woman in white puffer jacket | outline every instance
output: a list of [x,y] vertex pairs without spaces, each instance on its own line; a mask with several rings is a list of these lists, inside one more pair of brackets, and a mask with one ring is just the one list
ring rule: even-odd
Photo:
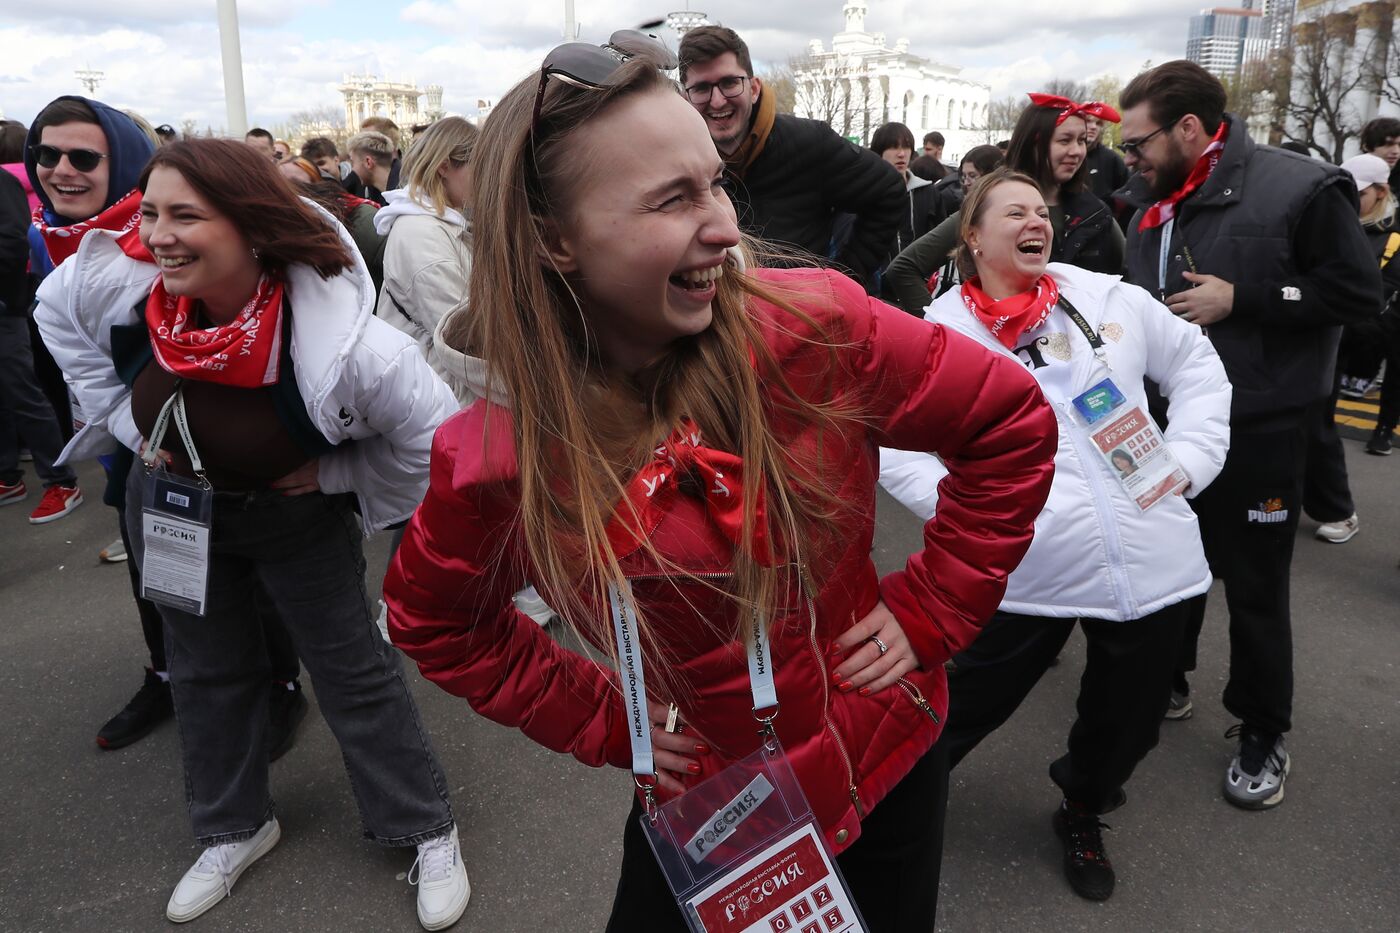
[[[943,737],[953,765],[1010,717],[1079,625],[1089,647],[1068,752],[1049,769],[1065,796],[1053,822],[1065,848],[1065,872],[1076,893],[1097,901],[1111,895],[1116,877],[1103,848],[1098,816],[1124,802],[1123,783],[1158,740],[1189,598],[1207,591],[1212,583],[1194,513],[1186,501],[1216,478],[1228,450],[1231,389],[1222,365],[1202,330],[1174,316],[1148,293],[1115,277],[1047,261],[1053,232],[1040,191],[1028,177],[1002,169],[985,177],[964,202],[960,266],[965,284],[930,304],[925,317],[1025,363],[1055,410],[1060,434],[1051,494],[1035,525],[1033,544],[1010,578],[1002,605],[950,673],[948,725]],[[924,521],[937,508],[938,484],[948,471],[930,455],[883,450],[880,482]],[[1144,378],[1156,381],[1169,401],[1169,428],[1159,431],[1148,416]]]
[[469,218],[471,187],[470,157],[478,134],[477,127],[458,117],[446,117],[416,137],[402,164],[403,188],[386,192],[387,205],[375,213],[375,231],[388,238],[383,260],[384,276],[375,315],[413,337],[436,372],[448,383],[464,406],[473,400],[463,373],[454,368],[452,359],[438,352],[435,335],[442,318],[467,300],[471,263],[471,226]]

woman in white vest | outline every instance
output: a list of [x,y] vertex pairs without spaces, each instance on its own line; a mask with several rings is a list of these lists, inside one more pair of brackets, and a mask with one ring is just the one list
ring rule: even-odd
[[[1185,600],[1210,588],[1211,580],[1194,514],[1185,501],[1215,479],[1228,449],[1231,388],[1217,355],[1200,329],[1177,318],[1141,288],[1066,264],[1047,264],[1053,232],[1041,191],[1030,177],[1001,168],[984,179],[963,204],[960,265],[965,285],[931,303],[924,316],[1026,364],[1056,411],[1059,431],[1055,479],[1026,558],[1010,576],[1004,601],[972,646],[955,658],[957,670],[950,675],[949,725],[944,737],[953,765],[1011,716],[1058,654],[1078,623],[1089,648],[1067,754],[1051,764],[1050,775],[1065,795],[1052,823],[1064,846],[1066,876],[1077,894],[1097,901],[1111,896],[1116,876],[1103,848],[1099,816],[1124,802],[1123,784],[1156,742],[1169,697],[1177,642],[1185,619]],[[881,482],[923,520],[934,514],[945,467],[930,455],[884,450]],[[1160,431],[1147,414],[1144,377],[1157,381],[1169,402],[1170,427]]]

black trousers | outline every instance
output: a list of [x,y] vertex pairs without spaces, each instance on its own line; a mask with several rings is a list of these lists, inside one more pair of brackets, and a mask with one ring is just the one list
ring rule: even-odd
[[[933,933],[935,922],[948,786],[948,762],[941,739],[862,821],[862,836],[836,859],[869,930],[873,933]],[[642,808],[635,802],[624,829],[621,873],[606,933],[685,933],[688,929],[641,828]]]
[[1160,725],[1169,701],[1176,646],[1180,644],[1187,613],[1185,603],[1177,603],[1137,620],[1122,622],[1088,619],[1038,617],[997,612],[970,647],[956,657],[957,670],[949,676],[949,714],[941,744],[946,744],[950,769],[1013,714],[1062,649],[1077,623],[1083,630],[1088,644],[1077,704],[1077,718],[1069,733],[1067,753],[1050,765],[1050,775],[1068,800],[1096,813],[1110,808],[1137,765],[1158,742]]
[[[1244,722],[1268,732],[1287,732],[1291,727],[1293,676],[1289,587],[1294,540],[1301,510],[1307,429],[1302,415],[1294,425],[1263,431],[1234,428],[1231,448],[1220,476],[1191,501],[1199,521],[1205,552],[1213,574],[1223,582],[1229,615],[1230,673],[1223,700],[1226,710]],[[1183,673],[1195,669],[1198,638],[1204,622],[1206,596],[1194,598],[1177,668]]]
[[1357,511],[1350,490],[1343,444],[1335,423],[1335,413],[1340,390],[1340,377],[1339,373],[1330,397],[1320,400],[1309,409],[1303,508],[1307,515],[1322,523],[1337,522],[1347,519]]

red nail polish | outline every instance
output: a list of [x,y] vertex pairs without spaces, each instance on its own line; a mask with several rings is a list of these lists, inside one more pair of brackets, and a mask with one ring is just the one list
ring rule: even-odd
[[710,753],[710,749],[709,746],[703,743],[695,743],[695,753],[704,755]]
[[842,693],[849,692],[853,688],[853,684],[848,680],[841,683],[838,688]]
[[696,762],[692,762],[687,765],[687,771],[693,775],[698,775],[701,771],[701,765]]
[[858,695],[862,697],[868,697],[872,694],[869,687],[863,687],[858,691]]
[[833,672],[832,676],[832,680],[833,684],[839,686],[842,681],[842,677],[839,673]]

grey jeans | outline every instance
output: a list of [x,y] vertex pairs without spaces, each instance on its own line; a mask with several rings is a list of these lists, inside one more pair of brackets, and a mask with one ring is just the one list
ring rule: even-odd
[[21,316],[0,316],[0,482],[15,483],[22,478],[19,457],[21,443],[29,448],[33,456],[35,469],[45,486],[76,484],[76,476],[71,467],[54,465],[63,448],[64,441],[53,407],[44,393],[36,376],[27,319]]
[[[367,838],[387,846],[409,846],[450,833],[453,823],[446,783],[395,653],[381,638],[369,610],[360,526],[348,495],[308,494],[294,497],[267,491],[248,494],[215,494],[207,611],[203,618],[162,605],[169,672],[184,759],[187,801],[196,838],[205,847],[250,838],[273,813],[268,777],[268,659],[252,602],[255,580],[275,606],[313,682],[320,709],[339,744]],[[135,559],[142,560],[141,522],[144,470],[138,462],[127,483],[128,519]]]

